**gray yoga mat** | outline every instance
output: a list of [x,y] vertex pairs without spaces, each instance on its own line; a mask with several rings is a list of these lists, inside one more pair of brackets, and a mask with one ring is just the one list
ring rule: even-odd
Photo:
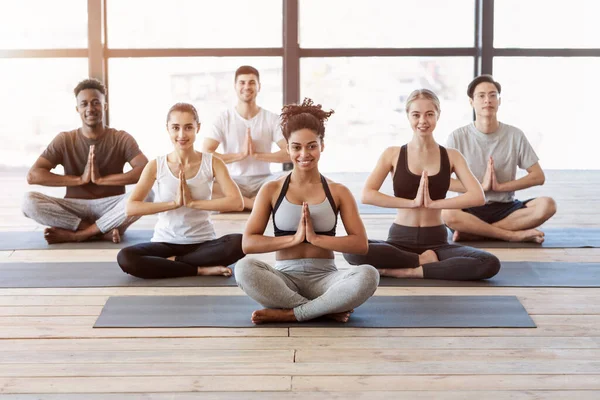
[[[72,287],[205,287],[236,286],[235,278],[218,276],[173,278],[167,279],[139,279],[123,273],[116,262],[74,262],[70,263],[0,263],[0,288],[49,288]],[[484,286],[507,287],[600,287],[600,263],[533,262],[503,262],[500,272],[493,279],[482,281],[447,281],[437,280],[381,278],[379,286],[452,287],[477,287]],[[235,269],[233,264],[230,268]]]
[[[347,324],[325,319],[307,321],[300,323],[280,323],[264,324],[259,326],[286,327],[314,327],[419,328],[532,328],[536,326],[522,305],[515,296],[375,296],[356,309]],[[151,328],[184,327],[254,327],[250,319],[252,312],[262,307],[247,296],[120,296],[109,298],[93,328]]]
[[[51,287],[55,288],[68,287],[204,287],[237,286],[234,277],[214,276],[200,276],[164,279],[140,279],[127,274],[122,271],[116,262],[73,262],[71,263],[0,263],[0,288],[46,288]],[[234,264],[229,267],[234,269]]]
[[108,241],[98,240],[75,243],[62,243],[49,245],[44,239],[43,231],[28,231],[24,232],[20,231],[8,232],[10,231],[0,232],[0,251],[5,250],[34,250],[57,249],[118,249],[145,242],[149,242],[153,234],[153,230],[140,230],[132,229],[127,231],[121,237],[121,242],[116,244]]
[[[545,241],[541,244],[526,242],[509,242],[493,240],[479,241],[461,241],[457,243],[461,245],[482,248],[591,248],[600,247],[600,229],[596,228],[567,228],[562,227],[558,228],[542,228],[545,234]],[[451,242],[452,234],[449,231],[449,239]]]

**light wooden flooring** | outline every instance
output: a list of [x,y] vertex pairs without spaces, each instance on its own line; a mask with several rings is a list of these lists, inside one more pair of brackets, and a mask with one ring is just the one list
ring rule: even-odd
[[[375,295],[516,295],[539,327],[535,329],[348,329],[296,328],[206,329],[92,329],[93,324],[108,297],[114,295],[243,295],[239,288],[80,288],[0,289],[0,399],[173,399],[431,399],[600,399],[600,288],[380,288]],[[549,171],[546,186],[527,191],[521,198],[545,194],[555,196],[560,211],[548,225],[599,227],[600,171]],[[26,185],[20,172],[0,174],[4,189],[0,194],[0,231],[39,230],[37,226],[20,215],[19,202]],[[113,261],[117,252],[113,250],[0,251],[0,262],[67,261]],[[600,262],[600,249],[531,249],[515,250],[493,249],[502,260]],[[364,220],[371,238],[385,238],[392,217],[388,215],[364,215]],[[214,219],[218,234],[243,231],[246,216],[240,215],[219,216]],[[339,173],[338,178],[357,192],[365,176]],[[134,228],[153,227],[153,218],[143,218]],[[339,267],[344,267],[343,259],[338,257]],[[273,261],[273,254],[263,258]],[[58,193],[54,188],[45,192]]]

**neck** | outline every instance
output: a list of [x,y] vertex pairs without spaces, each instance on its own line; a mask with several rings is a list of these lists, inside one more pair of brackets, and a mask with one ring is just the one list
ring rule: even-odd
[[238,102],[236,106],[236,110],[242,117],[246,119],[250,119],[257,115],[260,110],[260,108],[256,103],[256,101],[248,102],[238,101]]
[[411,141],[409,144],[413,147],[420,149],[428,150],[434,148],[438,146],[432,135],[423,136],[416,133],[414,133]]
[[499,128],[499,123],[496,116],[477,116],[474,123],[477,130],[483,133],[488,134],[496,132]]
[[173,161],[183,165],[188,165],[196,159],[197,154],[194,148],[192,147],[188,149],[175,149],[173,153],[171,153],[173,157]]
[[105,128],[104,124],[100,124],[93,126],[89,126],[84,124],[80,129],[83,135],[88,138],[91,139],[98,139],[103,136],[105,132]]
[[301,170],[295,167],[292,172],[292,178],[296,183],[303,184],[315,183],[320,182],[321,178],[320,177],[320,173],[317,167],[310,170]]

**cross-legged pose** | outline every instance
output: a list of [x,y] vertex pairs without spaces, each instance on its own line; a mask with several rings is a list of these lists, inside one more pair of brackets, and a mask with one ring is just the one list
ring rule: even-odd
[[[493,277],[500,270],[500,262],[494,255],[478,249],[456,245],[448,244],[447,231],[441,219],[441,209],[459,209],[484,204],[484,196],[481,186],[471,172],[463,156],[456,150],[444,148],[435,142],[433,135],[440,113],[440,104],[436,94],[426,89],[412,91],[407,101],[406,108],[410,124],[413,130],[413,139],[402,147],[389,147],[382,154],[375,168],[366,181],[362,195],[363,203],[399,209],[386,241],[369,240],[369,252],[365,255],[343,254],[350,264],[370,264],[376,267],[381,275],[402,278],[422,278],[452,280],[479,280]],[[454,171],[465,188],[465,193],[455,198],[445,198]],[[392,175],[394,196],[389,196],[379,191],[388,173]]]
[[[468,240],[495,239],[509,241],[527,241],[539,243],[544,242],[544,233],[537,228],[555,214],[557,208],[554,200],[549,197],[542,197],[521,201],[515,199],[515,191],[543,184],[545,177],[537,156],[523,132],[516,127],[499,122],[497,118],[498,109],[501,103],[500,94],[502,86],[489,75],[483,75],[474,79],[470,84],[467,91],[470,103],[476,114],[475,122],[454,131],[448,138],[447,146],[459,150],[465,157],[473,173],[482,184],[488,202],[482,206],[465,208],[461,210],[445,210],[442,215],[444,221],[454,232],[453,241]],[[450,191],[464,192],[465,188],[458,180],[452,178]],[[515,180],[517,167],[527,170],[527,175]]]
[[[363,253],[367,252],[367,236],[352,193],[344,186],[328,180],[319,173],[318,164],[324,146],[325,122],[334,111],[325,112],[320,105],[314,105],[310,99],[305,99],[302,105],[287,105],[282,110],[282,128],[294,169],[287,177],[266,183],[258,194],[243,237],[243,249],[246,254],[276,252],[275,267],[253,258],[245,258],[236,265],[235,276],[240,288],[266,308],[254,312],[250,318],[257,324],[276,321],[304,321],[323,316],[327,316],[341,322],[347,321],[353,309],[366,301],[376,290],[380,278],[377,272],[371,265],[362,265],[346,270],[337,270],[334,261],[334,251]],[[347,235],[335,237],[338,213],[340,213]],[[272,214],[275,237],[263,235]]]
[[[242,234],[230,234],[217,239],[209,215],[209,211],[223,211],[242,210],[243,204],[239,190],[231,178],[223,161],[209,154],[195,151],[194,144],[200,125],[196,109],[190,104],[178,103],[171,108],[167,116],[167,129],[175,150],[148,163],[127,203],[126,214],[135,216],[158,214],[158,220],[150,243],[143,243],[122,249],[117,256],[118,263],[124,272],[140,278],[165,278],[202,275],[218,275],[231,276],[232,272],[228,266],[244,256],[241,247]],[[218,182],[223,189],[224,197],[211,200],[213,181]],[[144,202],[155,181],[157,185],[156,202]]]
[[[236,71],[234,81],[236,94],[238,98],[236,106],[229,109],[220,114],[204,135],[203,151],[217,154],[227,164],[233,179],[239,187],[244,198],[244,209],[252,209],[255,198],[261,186],[265,183],[278,177],[270,172],[270,163],[280,163],[289,162],[289,156],[285,150],[285,140],[282,135],[279,120],[279,116],[257,105],[256,99],[260,89],[259,71],[250,66],[241,66]],[[274,142],[280,149],[273,153],[271,149]],[[215,153],[220,144],[223,148],[223,154]],[[220,187],[215,185],[215,194],[220,195]]]
[[[66,194],[64,199],[52,197],[38,192],[27,192],[22,203],[22,210],[25,216],[47,227],[44,231],[44,237],[49,244],[65,242],[78,242],[94,239],[104,239],[118,243],[122,234],[138,217],[127,217],[125,213],[125,185],[137,182],[144,167],[148,161],[133,137],[126,132],[107,127],[104,123],[104,114],[107,108],[105,87],[99,80],[87,79],[80,82],[74,90],[77,101],[76,109],[81,118],[82,126],[71,131],[59,133],[28,171],[27,180],[29,184],[48,186],[66,186]],[[50,171],[60,164],[64,167],[64,175],[56,174]],[[124,163],[129,163],[133,169],[128,172],[123,173]],[[153,192],[148,192],[150,200]]]

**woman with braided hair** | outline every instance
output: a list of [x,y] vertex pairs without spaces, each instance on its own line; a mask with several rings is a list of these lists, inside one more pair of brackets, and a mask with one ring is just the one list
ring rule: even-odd
[[[368,249],[366,232],[351,192],[344,186],[326,179],[319,172],[318,163],[324,148],[325,123],[334,111],[325,111],[308,98],[300,105],[285,105],[282,111],[281,120],[282,129],[293,166],[292,172],[287,176],[266,184],[260,189],[243,235],[242,246],[245,254],[276,252],[276,263],[273,267],[264,262],[248,257],[237,263],[235,270],[235,276],[240,288],[266,308],[253,312],[251,319],[254,324],[287,321],[303,321],[325,316],[341,322],[346,322],[354,308],[359,306],[372,296],[378,285],[379,275],[376,269],[369,265],[360,265],[345,271],[338,271],[334,262],[334,251],[364,254]],[[335,237],[338,212],[348,235]],[[271,214],[273,219],[274,237],[264,235]]]

